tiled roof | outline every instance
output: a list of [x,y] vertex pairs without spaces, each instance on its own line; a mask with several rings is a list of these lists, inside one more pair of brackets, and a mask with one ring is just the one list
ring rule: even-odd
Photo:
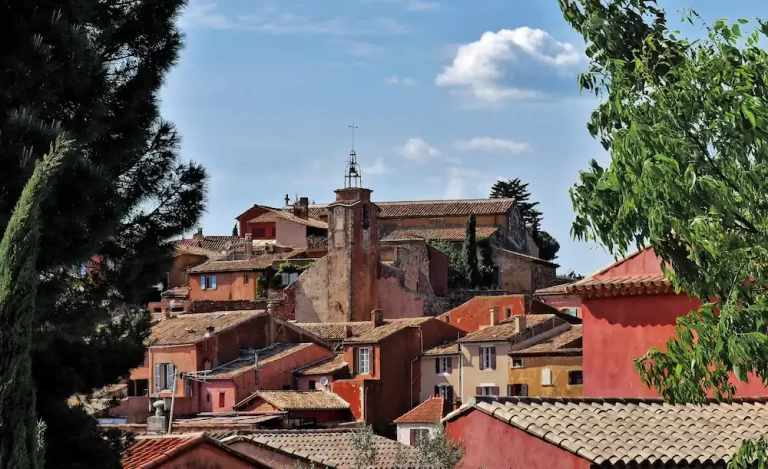
[[[473,342],[496,341],[503,341],[512,340],[518,333],[513,316],[494,326],[490,326],[470,333],[463,338],[459,339],[460,343]],[[526,328],[523,332],[533,331],[537,334],[568,323],[552,314],[525,314]]]
[[580,356],[582,352],[582,325],[572,325],[569,329],[535,344],[524,348],[512,350],[509,354],[511,356],[547,356],[566,355],[571,356],[576,355]]
[[451,342],[451,343],[440,345],[431,349],[424,351],[423,355],[427,356],[450,355],[455,354],[459,354],[459,346],[458,342]]
[[[463,241],[465,236],[466,231],[464,227],[442,227],[430,228],[419,227],[415,228],[399,228],[392,231],[383,236],[381,242],[410,240],[417,239],[451,241]],[[495,226],[477,226],[476,231],[477,239],[486,239],[493,235],[499,228]]]
[[567,287],[571,285],[576,282],[561,284],[539,289],[534,292],[535,294],[540,295],[563,294],[567,294]]
[[[485,215],[506,214],[515,204],[514,199],[499,199],[471,199],[449,200],[401,201],[374,202],[381,210],[379,218],[439,217],[444,216],[467,216],[473,213],[477,215]],[[309,208],[309,217],[318,219],[327,216],[327,204],[311,204]],[[291,206],[283,210],[293,210]]]
[[267,254],[258,254],[248,260],[212,260],[204,263],[198,266],[187,269],[187,273],[206,273],[229,272],[242,272],[263,270],[272,266],[275,261],[285,261],[296,257],[304,253],[304,250],[297,250],[295,249],[290,252]]
[[730,403],[708,402],[702,405],[670,405],[659,399],[635,399],[474,397],[464,407],[446,416],[447,421],[472,409],[478,410],[593,463],[638,467],[686,467],[698,464],[724,464],[730,461],[745,439],[764,435],[768,426],[768,402],[765,398],[751,399],[735,399]]
[[284,220],[311,227],[323,229],[327,229],[328,227],[327,223],[313,218],[305,219],[298,217],[287,211],[271,211],[273,212],[268,212],[260,216],[249,221],[248,223],[253,223],[274,222],[279,218],[284,219]]
[[214,334],[230,329],[259,316],[266,315],[266,311],[260,310],[251,310],[249,311],[234,311],[207,313],[200,313],[182,314],[174,316],[170,319],[160,322],[152,326],[150,335],[147,341],[147,346],[181,345],[192,344],[205,339],[208,325],[214,327]]
[[335,341],[340,341],[346,339],[345,330],[346,326],[350,327],[353,336],[358,336],[373,329],[372,321],[363,321],[359,322],[333,323],[295,323],[293,324],[311,333],[324,340]]
[[235,246],[241,241],[239,236],[205,236],[201,239],[183,239],[175,241],[177,248],[180,252],[187,252],[195,254],[202,254],[211,253],[220,254]]
[[335,356],[327,359],[321,362],[301,368],[295,371],[295,375],[312,376],[330,374],[342,370],[349,366],[344,360],[343,354],[338,354]]
[[376,343],[396,333],[409,327],[413,327],[421,325],[430,320],[436,320],[432,317],[419,317],[417,318],[389,319],[384,321],[384,324],[372,328],[368,331],[361,334],[344,340],[345,343]]
[[187,298],[189,294],[189,288],[186,284],[182,286],[179,286],[166,290],[162,292],[161,297],[166,298]]
[[[232,437],[224,440],[224,444],[229,444],[233,441],[249,440],[258,445],[270,448],[276,451],[297,456],[305,460],[309,460],[315,463],[339,469],[353,469],[357,467],[353,442],[354,430],[336,430],[271,430],[257,431],[247,436]],[[376,463],[367,469],[390,469],[396,467],[398,454],[404,458],[414,457],[416,449],[381,436],[374,435],[372,441],[376,451]]]
[[609,297],[629,295],[647,295],[664,294],[673,292],[672,282],[666,278],[663,274],[653,274],[651,275],[634,275],[611,277],[598,278],[590,277],[568,285],[567,292],[581,295],[587,297]]
[[405,414],[396,419],[393,423],[398,424],[439,424],[443,416],[445,402],[442,397],[431,397],[426,400]]
[[190,433],[186,434],[180,434],[157,436],[138,436],[122,454],[121,461],[123,469],[150,469],[162,467],[168,467],[166,463],[180,454],[201,444],[211,445],[218,449],[244,461],[255,468],[262,468],[266,467],[247,456],[228,447],[204,433]]
[[332,393],[320,390],[316,391],[272,390],[258,391],[249,396],[234,407],[239,408],[257,398],[261,398],[279,410],[286,411],[309,410],[342,410],[349,409],[349,404],[338,396]]
[[[232,414],[230,415],[212,415],[187,418],[174,418],[173,425],[174,432],[183,433],[186,428],[206,428],[207,433],[209,428],[213,430],[218,429],[245,429],[249,428],[254,429],[256,425],[263,424],[268,422],[282,419],[288,413],[281,411],[268,413],[247,415]],[[216,435],[208,433],[211,436],[218,439]],[[222,432],[227,430],[221,430]]]
[[[269,363],[280,359],[291,354],[313,345],[312,343],[292,344],[275,343],[275,344],[255,352],[258,357],[258,366],[263,366]],[[244,358],[220,366],[214,369],[209,373],[204,376],[209,379],[230,379],[252,370],[256,370],[257,365],[254,358]]]

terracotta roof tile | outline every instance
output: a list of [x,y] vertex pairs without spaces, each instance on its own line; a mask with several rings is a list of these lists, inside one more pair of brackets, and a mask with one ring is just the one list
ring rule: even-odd
[[577,355],[581,356],[582,348],[582,325],[572,325],[571,328],[535,344],[523,348],[510,351],[509,356],[543,356],[566,355],[570,356]]
[[260,216],[249,221],[248,223],[274,222],[279,218],[284,220],[311,227],[323,229],[327,229],[328,227],[327,223],[313,218],[305,219],[298,217],[287,211],[271,211],[273,212],[268,212]]
[[673,291],[672,284],[663,274],[654,274],[650,275],[636,275],[596,278],[590,277],[571,284],[567,285],[567,292],[589,297],[595,296],[644,295],[665,294]]
[[451,343],[440,345],[431,349],[424,351],[423,355],[427,356],[450,355],[455,354],[459,354],[459,346],[458,342],[451,342]]
[[[470,333],[458,341],[462,343],[473,342],[496,341],[506,341],[514,339],[518,334],[515,321],[515,315],[494,326],[490,326]],[[530,314],[525,315],[526,327],[523,331],[523,336],[537,335],[557,327],[567,325],[567,322],[553,314]]]
[[[303,349],[315,345],[310,343],[292,344],[275,343],[271,346],[255,351],[258,358],[258,366],[263,366],[297,352]],[[257,364],[253,357],[234,361],[215,368],[204,376],[208,379],[230,379],[252,370],[256,370]]]
[[121,461],[123,469],[138,469],[149,468],[162,461],[168,460],[172,455],[177,454],[182,450],[202,442],[202,436],[198,434],[196,435],[186,435],[149,438],[136,438],[133,443],[122,455]]
[[421,325],[430,320],[437,320],[432,317],[420,317],[416,318],[390,319],[384,321],[384,324],[372,328],[368,331],[344,340],[344,343],[376,343],[404,329]]
[[[417,228],[399,228],[391,231],[382,237],[381,242],[394,241],[398,241],[418,239],[430,240],[453,241],[463,241],[465,236],[466,231],[464,227],[450,227],[428,228],[421,227]],[[486,239],[493,235],[499,228],[495,226],[477,226],[476,233],[478,239]]]
[[324,340],[335,341],[340,341],[346,339],[345,330],[348,325],[351,329],[352,336],[358,336],[373,329],[373,324],[369,321],[362,321],[360,322],[330,323],[295,323],[293,324],[307,331]]
[[166,298],[182,298],[186,299],[189,294],[189,288],[186,284],[182,286],[179,286],[166,290],[162,292],[161,297]]
[[240,408],[247,403],[252,401],[257,398],[261,398],[279,410],[284,411],[311,410],[342,410],[349,409],[349,404],[338,396],[332,393],[320,390],[316,391],[274,390],[258,391],[249,396],[235,406],[236,408]]
[[299,375],[308,376],[331,374],[344,369],[348,367],[348,364],[344,360],[343,354],[337,354],[337,355],[321,362],[304,367],[296,370],[295,374]]
[[249,311],[234,311],[207,313],[198,313],[182,314],[174,316],[170,319],[157,323],[152,326],[150,335],[147,341],[147,346],[160,346],[192,344],[205,339],[208,326],[214,326],[214,334],[236,327],[257,317],[267,315],[265,310],[251,310]]
[[561,284],[539,289],[533,292],[538,295],[555,294],[567,294],[567,287],[571,285],[576,282]]
[[294,249],[289,252],[276,253],[270,254],[259,254],[248,260],[212,260],[191,268],[187,269],[187,273],[206,273],[229,272],[243,272],[263,270],[272,266],[275,261],[286,261],[298,257],[306,252],[302,249]]
[[242,241],[239,236],[205,236],[201,239],[183,239],[175,241],[178,252],[188,252],[194,254],[214,254],[219,255],[227,251]]
[[420,423],[427,424],[439,424],[444,415],[445,403],[443,397],[431,397],[426,400],[405,414],[394,420],[394,424],[416,424]]
[[[336,430],[272,430],[257,431],[247,436],[234,437],[224,440],[225,444],[242,439],[247,439],[258,445],[270,448],[276,451],[296,455],[320,465],[334,467],[340,469],[353,469],[357,467],[355,463],[355,450],[353,444],[354,430]],[[416,451],[413,447],[405,445],[381,436],[373,435],[373,443],[376,449],[376,463],[367,469],[388,469],[396,467],[398,455],[402,458],[414,457]]]
[[[448,200],[400,201],[374,202],[381,210],[378,218],[438,217],[445,216],[467,216],[472,213],[480,215],[506,214],[515,204],[514,199],[470,199]],[[328,204],[313,204],[308,207],[309,211],[309,217],[318,219],[326,217]],[[293,210],[293,207],[287,207],[282,210]]]
[[534,398],[494,397],[476,397],[463,408],[446,416],[448,421],[473,407],[521,430],[550,442],[595,464],[610,463],[623,466],[632,463],[646,465],[677,467],[707,463],[722,465],[730,461],[745,439],[763,435],[768,427],[768,398],[734,399],[732,403],[709,401],[702,405],[670,405],[659,399]]

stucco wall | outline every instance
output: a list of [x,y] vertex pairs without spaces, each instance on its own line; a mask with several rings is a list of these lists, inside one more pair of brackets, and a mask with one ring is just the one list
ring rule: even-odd
[[[583,395],[583,385],[568,385],[568,371],[582,370],[582,357],[523,357],[524,368],[509,368],[509,384],[528,384],[528,395],[532,397],[579,397]],[[542,386],[542,371],[549,368],[552,372],[552,386]],[[506,395],[506,390],[504,390],[502,395]]]
[[[317,375],[313,376],[299,376],[297,380],[297,389],[301,391],[320,390],[324,389],[320,382],[323,377],[327,378],[329,383],[329,387],[327,390],[331,389],[334,378],[332,375]],[[310,381],[314,381],[314,386],[310,386]]]
[[402,286],[398,277],[383,272],[381,277],[378,280],[379,309],[381,309],[385,318],[389,319],[415,317],[419,317],[424,316],[424,298],[416,293],[407,290]]
[[253,469],[254,465],[239,458],[221,449],[215,447],[209,444],[203,444],[182,453],[168,461],[156,467],[159,469]]
[[258,374],[258,385],[259,389],[283,389],[284,385],[290,386],[293,390],[294,384],[293,371],[299,368],[332,356],[335,353],[313,344],[277,360],[269,362],[259,367]]
[[497,323],[514,315],[526,314],[528,301],[526,295],[500,295],[498,296],[477,296],[457,307],[439,316],[439,319],[469,333],[491,325],[492,316],[491,309],[495,307],[499,308],[495,318]]
[[276,231],[275,238],[277,244],[285,246],[306,246],[306,233],[307,229],[305,225],[278,218],[276,222]]
[[[451,226],[464,227],[468,218],[465,214],[460,216],[448,216],[438,217],[442,221],[436,225],[435,218],[427,217],[400,218],[398,219],[392,218],[380,219],[379,223],[383,231],[390,231],[395,228],[438,226],[453,227]],[[508,218],[504,215],[476,215],[476,222],[477,226],[505,226]]]
[[[330,322],[341,321],[344,319],[332,317],[329,310],[328,295],[328,290],[334,288],[340,288],[336,278],[329,284],[328,269],[328,258],[324,257],[319,260],[311,267],[302,272],[296,281],[286,290],[286,294],[290,295],[295,309],[294,316],[298,322]],[[289,302],[285,302],[287,307]]]
[[[234,383],[229,380],[213,380],[201,384],[200,402],[201,412],[231,412],[233,407],[237,402],[237,392]],[[224,394],[224,406],[220,405],[221,394]]]
[[[509,358],[507,354],[509,351],[510,347],[508,342],[488,342],[486,343],[472,343],[462,344],[461,350],[462,354],[462,402],[466,402],[468,399],[476,394],[476,387],[485,386],[495,386],[499,387],[499,395],[502,396],[506,395],[506,385],[508,381]],[[479,364],[480,364],[479,349],[481,347],[492,346],[496,347],[496,366],[495,370],[486,369],[481,370]]]
[[411,446],[415,446],[416,442],[411,440],[410,430],[429,430],[430,435],[434,436],[439,428],[439,424],[397,424],[397,441],[402,444]]
[[[228,273],[196,274],[189,274],[189,300],[256,300],[256,292],[257,278],[263,275],[259,272],[232,272]],[[217,289],[201,289],[200,284],[202,275],[209,276],[216,276],[217,280]],[[247,275],[248,283],[244,282]]]
[[[168,363],[173,363],[178,372],[190,372],[197,371],[197,351],[194,345],[183,345],[185,346],[163,347],[150,347],[148,369],[150,370],[149,375],[149,391],[150,395],[155,394],[155,364]],[[175,395],[178,397],[184,397],[185,389],[183,382],[179,382],[176,387]],[[171,393],[166,393],[170,397]]]
[[463,441],[465,453],[462,462],[462,467],[470,468],[501,469],[590,469],[590,462],[581,458],[539,438],[530,435],[508,424],[474,409],[446,423],[446,430],[450,439]]
[[433,395],[435,386],[443,385],[447,384],[453,386],[454,398],[458,398],[460,394],[459,384],[460,364],[460,355],[450,355],[452,362],[452,368],[451,373],[436,373],[435,362],[441,357],[421,357],[420,362],[420,379],[421,383],[420,388],[419,401],[422,402]]
[[174,257],[169,272],[169,284],[166,288],[172,288],[188,284],[186,271],[185,268],[201,264],[209,259],[206,256],[189,254],[181,254]]

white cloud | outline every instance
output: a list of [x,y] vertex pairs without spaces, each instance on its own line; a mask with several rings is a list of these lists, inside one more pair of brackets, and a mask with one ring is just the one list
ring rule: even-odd
[[402,146],[398,147],[399,153],[406,159],[414,161],[424,161],[441,155],[440,151],[432,146],[424,140],[420,138],[409,138]]
[[454,144],[457,149],[463,151],[480,151],[489,153],[512,154],[520,154],[531,150],[531,146],[527,143],[489,137],[476,137],[471,139],[458,141]]
[[438,86],[453,87],[466,91],[478,100],[490,103],[496,103],[501,101],[534,98],[540,94],[535,91],[507,85],[503,81],[507,65],[526,57],[538,63],[557,68],[564,68],[580,64],[585,58],[584,54],[570,43],[557,41],[544,30],[521,27],[513,30],[503,29],[498,32],[485,32],[478,41],[463,45],[459,47],[451,65],[444,68],[442,72],[436,76],[435,82]]
[[384,165],[383,159],[380,157],[375,160],[374,164],[370,167],[362,168],[363,176],[375,176],[389,174],[393,172],[392,170]]
[[218,10],[219,3],[209,0],[196,0],[191,3],[181,20],[182,27],[189,28],[235,29],[275,35],[301,34],[324,35],[339,37],[346,37],[366,35],[389,35],[404,34],[408,32],[408,28],[391,17],[379,17],[359,22],[351,22],[341,17],[322,19],[311,18],[294,14],[274,7],[264,7],[257,10],[253,13],[229,16]]
[[449,178],[444,195],[444,199],[459,199],[463,197],[463,188],[464,182],[462,178],[458,177]]
[[385,83],[392,85],[414,86],[418,85],[418,81],[412,78],[408,77],[401,77],[397,75],[391,75],[384,79]]

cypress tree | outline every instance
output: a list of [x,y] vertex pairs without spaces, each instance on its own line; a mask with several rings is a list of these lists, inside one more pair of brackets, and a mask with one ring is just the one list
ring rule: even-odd
[[476,219],[475,214],[470,214],[466,222],[465,234],[465,238],[463,246],[463,258],[465,259],[467,284],[471,288],[477,288],[480,284],[480,274],[477,250],[476,227]]
[[238,236],[238,226],[239,225],[235,224],[232,231],[232,235],[234,236]]
[[66,152],[67,143],[58,139],[55,148],[36,165],[31,178],[26,184],[7,224],[0,245],[0,355],[4,364],[0,367],[0,467],[23,469],[39,467],[38,462],[42,460],[42,442],[38,441],[38,427],[36,419],[35,399],[36,391],[32,376],[31,359],[32,332],[34,325],[36,288],[38,281],[35,265],[39,251],[40,217],[40,206]]

